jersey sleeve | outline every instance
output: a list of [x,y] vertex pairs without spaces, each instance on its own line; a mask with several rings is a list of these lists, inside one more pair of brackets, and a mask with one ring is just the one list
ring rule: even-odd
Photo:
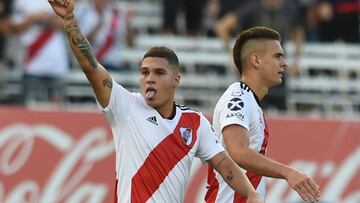
[[200,126],[198,130],[199,147],[198,148],[196,153],[196,157],[200,158],[202,161],[206,161],[210,159],[220,152],[224,151],[224,149],[217,138],[209,122],[205,117],[201,115],[200,118]]
[[96,100],[99,108],[103,112],[109,123],[112,127],[117,127],[115,126],[117,122],[124,122],[125,119],[131,107],[135,104],[139,97],[136,93],[132,93],[130,92],[120,85],[113,80],[113,88],[112,86],[111,94],[108,106],[104,107],[101,106],[97,100]]
[[230,94],[226,95],[222,98],[221,105],[219,108],[219,113],[218,111],[220,126],[222,131],[226,126],[236,124],[241,126],[249,130],[250,122],[250,113],[251,106],[250,97],[249,93],[244,90],[235,90]]

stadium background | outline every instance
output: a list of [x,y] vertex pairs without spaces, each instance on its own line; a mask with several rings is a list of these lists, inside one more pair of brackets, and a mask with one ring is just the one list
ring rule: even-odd
[[[47,103],[29,103],[25,105],[21,103],[21,68],[15,63],[2,69],[1,75],[0,112],[0,203],[12,203],[39,202],[43,203],[112,202],[114,183],[114,151],[111,132],[104,118],[96,108],[91,90],[86,80],[74,61],[67,82],[66,102],[60,106],[53,106]],[[360,203],[360,47],[357,43],[333,42],[305,42],[300,64],[301,75],[288,81],[287,111],[283,112],[272,108],[266,110],[271,136],[268,155],[272,158],[300,169],[314,177],[321,187],[322,194],[321,203]],[[181,85],[176,97],[178,102],[203,111],[211,121],[212,109],[226,86],[237,79],[230,69],[232,63],[220,40],[204,36],[190,37],[182,35],[163,35],[155,31],[161,29],[161,0],[120,0],[119,7],[132,11],[131,22],[136,31],[134,42],[134,46],[125,48],[124,55],[134,71],[123,73],[113,72],[114,78],[130,90],[138,90],[137,67],[139,59],[148,48],[155,45],[165,45],[171,47],[178,53],[184,72]],[[198,161],[192,166],[192,175],[189,181],[185,202],[190,203],[202,202],[206,188],[206,166]],[[296,194],[289,189],[285,181],[269,179],[267,203],[295,203],[302,202]],[[294,48],[291,42],[286,42],[285,46],[288,59],[291,63]],[[206,16],[206,26],[212,26],[212,17]],[[182,15],[177,22],[182,27],[184,22]],[[12,41],[7,49],[15,48]],[[225,73],[217,73],[219,67]],[[321,74],[312,75],[315,70]]]

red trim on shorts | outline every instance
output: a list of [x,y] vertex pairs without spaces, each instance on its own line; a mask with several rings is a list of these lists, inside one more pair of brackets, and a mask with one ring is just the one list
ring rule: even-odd
[[[158,190],[160,186],[168,175],[178,163],[180,161],[185,157],[192,148],[197,138],[197,133],[200,123],[200,116],[195,113],[183,113],[173,133],[169,135],[154,148],[144,162],[132,179],[131,192],[131,202],[142,203],[140,202],[145,202]],[[191,128],[192,130],[192,141],[190,145],[186,145],[180,133],[180,127]]]
[[217,200],[216,199],[218,193],[219,187],[219,183],[215,176],[215,173],[213,168],[209,165],[208,168],[208,178],[207,182],[209,186],[208,190],[205,196],[205,202],[208,203],[213,203]]

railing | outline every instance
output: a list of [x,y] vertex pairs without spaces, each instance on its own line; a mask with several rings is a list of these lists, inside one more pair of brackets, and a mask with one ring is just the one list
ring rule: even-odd
[[[360,111],[360,45],[352,45],[339,43],[318,44],[305,44],[300,62],[301,71],[300,76],[289,79],[288,86],[288,109],[294,111],[317,111],[329,114],[336,114],[340,112],[352,113]],[[286,48],[287,52],[292,53],[293,47],[289,44]]]

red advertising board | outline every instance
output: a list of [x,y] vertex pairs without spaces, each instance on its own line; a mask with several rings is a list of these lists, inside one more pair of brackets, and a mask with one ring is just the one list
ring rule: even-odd
[[[110,128],[101,113],[97,112],[52,111],[30,110],[11,107],[0,107],[0,203],[20,203],[24,202],[39,203],[81,203],[79,202],[104,203],[113,202],[114,178],[114,147]],[[277,118],[273,117],[268,119],[270,131],[269,156],[274,159],[293,166],[305,172],[314,178],[321,187],[323,202],[333,202],[360,203],[360,121],[325,120],[304,118]],[[196,162],[193,167],[185,200],[185,203],[202,202],[205,190],[206,166]],[[290,190],[285,181],[269,179],[266,201],[271,203],[288,202],[299,202],[300,200],[296,193]]]

